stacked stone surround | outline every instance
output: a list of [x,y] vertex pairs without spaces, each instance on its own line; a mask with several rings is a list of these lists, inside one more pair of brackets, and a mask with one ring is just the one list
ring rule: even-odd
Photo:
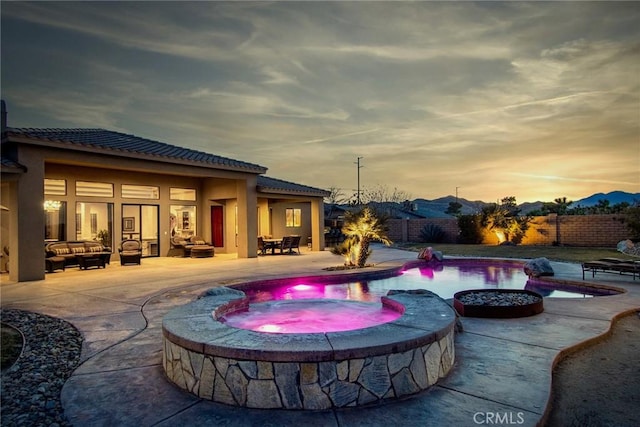
[[405,313],[396,321],[362,330],[320,334],[268,334],[228,327],[215,319],[219,315],[247,306],[248,300],[234,291],[206,297],[169,312],[163,321],[163,366],[168,379],[181,388],[202,398],[226,404],[245,407],[317,410],[373,404],[417,393],[428,388],[447,375],[454,363],[454,312],[442,299],[431,293],[401,293],[384,298],[382,303]]

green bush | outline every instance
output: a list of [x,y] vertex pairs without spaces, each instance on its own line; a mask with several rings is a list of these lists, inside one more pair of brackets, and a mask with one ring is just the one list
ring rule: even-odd
[[628,229],[631,234],[631,238],[637,242],[640,238],[640,206],[634,206],[628,208],[625,212],[624,222]]
[[460,232],[458,239],[458,243],[467,244],[481,244],[483,241],[483,235],[482,216],[477,214],[470,214],[468,215],[460,215],[458,218],[458,225]]
[[432,223],[428,223],[421,229],[420,233],[420,237],[422,242],[431,243],[441,243],[445,241],[446,235],[445,231],[441,227],[437,225]]

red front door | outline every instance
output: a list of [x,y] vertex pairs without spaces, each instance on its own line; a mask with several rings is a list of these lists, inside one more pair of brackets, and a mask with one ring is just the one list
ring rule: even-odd
[[223,206],[211,206],[211,226],[212,234],[211,239],[214,247],[224,247],[224,239],[223,216]]

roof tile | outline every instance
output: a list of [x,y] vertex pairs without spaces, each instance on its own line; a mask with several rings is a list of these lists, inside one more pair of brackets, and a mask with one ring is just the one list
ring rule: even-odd
[[180,147],[131,135],[100,129],[71,129],[49,128],[8,128],[8,136],[21,136],[45,141],[60,142],[78,146],[91,147],[111,151],[141,155],[167,158],[207,164],[257,173],[265,173],[267,168],[259,165],[223,157],[195,150]]
[[328,196],[331,192],[317,188],[294,183],[261,175],[262,176],[258,176],[257,185],[259,190],[266,191],[272,190],[270,191],[293,193],[299,193],[310,194],[324,197]]

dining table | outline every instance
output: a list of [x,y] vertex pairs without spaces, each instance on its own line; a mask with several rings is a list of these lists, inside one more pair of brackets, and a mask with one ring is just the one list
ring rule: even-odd
[[265,251],[266,253],[269,249],[271,250],[271,254],[275,254],[275,250],[280,247],[281,244],[283,239],[281,238],[266,238],[268,239],[263,239],[265,246]]

